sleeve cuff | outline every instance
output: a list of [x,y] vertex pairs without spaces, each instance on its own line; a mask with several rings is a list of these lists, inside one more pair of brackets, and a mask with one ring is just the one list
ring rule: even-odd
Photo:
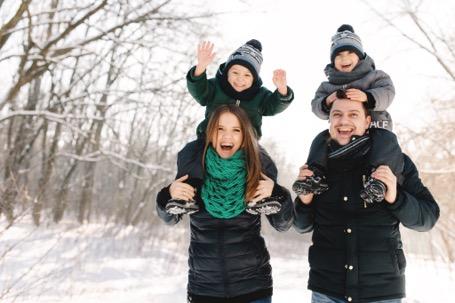
[[285,102],[289,102],[293,100],[294,98],[294,94],[292,90],[288,85],[287,88],[287,95],[285,96],[281,95],[278,91],[277,89],[277,92],[279,96],[281,101]]
[[399,192],[401,191],[399,189],[397,192],[397,196],[394,203],[392,204],[391,204],[386,201],[384,202],[388,204],[387,206],[389,210],[393,211],[398,209],[403,205],[404,201],[404,194]]
[[187,76],[187,80],[193,82],[195,82],[201,79],[206,78],[206,71],[204,71],[201,75],[197,76],[194,75],[194,74],[196,67],[197,66],[194,66],[188,71]]
[[159,193],[157,197],[157,203],[158,203],[160,207],[164,209],[167,203],[171,198],[170,193],[170,185],[168,186],[163,188]]
[[283,190],[283,189],[279,184],[275,182],[272,192],[271,197],[272,197],[277,201],[281,203],[282,203],[284,199],[286,194]]
[[327,97],[323,99],[321,103],[321,109],[327,114],[331,113],[330,112],[330,108],[327,104],[326,99]]
[[366,91],[367,98],[366,107],[369,109],[374,109],[376,105],[376,102],[373,95],[371,93],[367,92]]
[[294,201],[295,208],[296,212],[306,212],[311,209],[312,209],[312,203],[308,204],[304,204],[300,199],[298,196],[297,196]]

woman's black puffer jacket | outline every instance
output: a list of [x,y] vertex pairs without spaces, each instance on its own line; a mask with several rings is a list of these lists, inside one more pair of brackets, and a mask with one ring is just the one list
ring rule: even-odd
[[[260,233],[261,227],[261,217],[244,212],[236,217],[229,219],[220,219],[212,217],[205,209],[201,198],[198,194],[195,199],[201,209],[190,216],[191,237],[189,251],[189,275],[188,288],[189,302],[234,302],[245,303],[272,295],[272,281],[270,259],[264,240]],[[275,183],[272,195],[282,204],[281,211],[277,214],[266,216],[271,225],[278,231],[286,231],[292,226],[293,212],[293,204],[288,190]],[[178,215],[171,215],[165,212],[165,205],[170,198],[169,187],[164,187],[157,196],[157,213],[168,224],[177,224],[182,217]],[[201,193],[202,180],[193,178],[187,182],[197,189],[197,193]],[[267,173],[267,165],[263,165],[263,170]]]

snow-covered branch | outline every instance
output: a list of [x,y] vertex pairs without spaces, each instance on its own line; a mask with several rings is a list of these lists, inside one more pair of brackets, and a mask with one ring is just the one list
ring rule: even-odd
[[134,159],[130,159],[117,153],[112,152],[104,150],[100,150],[89,154],[81,155],[70,154],[72,153],[61,152],[57,155],[60,156],[70,158],[78,161],[85,162],[97,162],[102,161],[108,159],[114,164],[120,165],[121,169],[125,167],[118,162],[121,162],[127,164],[131,164],[138,167],[151,171],[161,171],[169,173],[172,173],[174,170],[164,166],[150,163],[143,163],[139,161]]
[[25,116],[40,117],[55,121],[78,120],[94,120],[103,121],[105,118],[98,116],[83,115],[67,114],[60,114],[44,110],[35,110],[31,111],[23,110],[17,110],[19,111],[14,111],[7,114],[3,116],[0,116],[0,124],[12,118],[20,116]]

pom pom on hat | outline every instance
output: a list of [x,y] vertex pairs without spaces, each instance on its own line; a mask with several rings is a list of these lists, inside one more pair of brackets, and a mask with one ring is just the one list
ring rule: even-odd
[[354,33],[354,30],[352,26],[348,24],[344,24],[340,26],[337,30],[337,32],[349,31],[353,33]]
[[246,44],[251,46],[255,48],[260,52],[262,51],[262,46],[261,42],[255,39],[252,39],[248,41],[247,40]]

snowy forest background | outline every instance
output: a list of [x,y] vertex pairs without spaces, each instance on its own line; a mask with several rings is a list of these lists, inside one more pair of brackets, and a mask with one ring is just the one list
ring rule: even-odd
[[[202,37],[221,37],[220,20],[236,13],[246,14],[257,9],[258,1],[237,1],[233,8],[217,7],[204,1],[88,0],[0,0],[0,185],[0,302],[185,302],[188,221],[170,228],[156,217],[154,200],[157,191],[172,180],[175,173],[176,152],[194,136],[196,123],[202,118],[203,111],[186,91],[185,75],[195,58],[195,47]],[[437,16],[428,13],[426,1],[402,0],[379,6],[367,1],[355,1],[375,17],[370,21],[396,34],[401,44],[420,54],[419,60],[429,62],[439,73],[430,80],[444,93],[424,96],[425,120],[412,128],[405,123],[395,123],[401,146],[418,165],[423,181],[431,190],[441,207],[441,219],[429,234],[403,230],[405,247],[408,257],[408,302],[443,302],[449,302],[455,293],[455,210],[453,187],[455,183],[455,25],[443,26]],[[301,303],[310,301],[306,286],[308,268],[306,255],[311,235],[299,235],[292,230],[283,234],[275,232],[264,222],[264,236],[271,252],[275,284],[274,302],[287,302],[289,298],[302,297]],[[296,148],[267,137],[262,141],[279,167],[281,184],[290,186],[301,164],[283,150]],[[298,78],[291,83],[296,93],[295,103],[306,104],[301,110],[309,112],[311,94],[317,86],[305,87],[305,98],[299,97]],[[235,48],[247,41],[237,39],[235,46],[218,42],[219,63]],[[304,162],[310,141],[299,147]],[[307,133],[309,139],[324,128],[322,126]],[[326,36],[313,43],[328,44],[330,35]],[[323,80],[323,75],[317,75],[315,83]],[[298,116],[297,106],[290,114]],[[271,13],[263,7],[260,14]],[[277,116],[274,123],[284,119]]]

